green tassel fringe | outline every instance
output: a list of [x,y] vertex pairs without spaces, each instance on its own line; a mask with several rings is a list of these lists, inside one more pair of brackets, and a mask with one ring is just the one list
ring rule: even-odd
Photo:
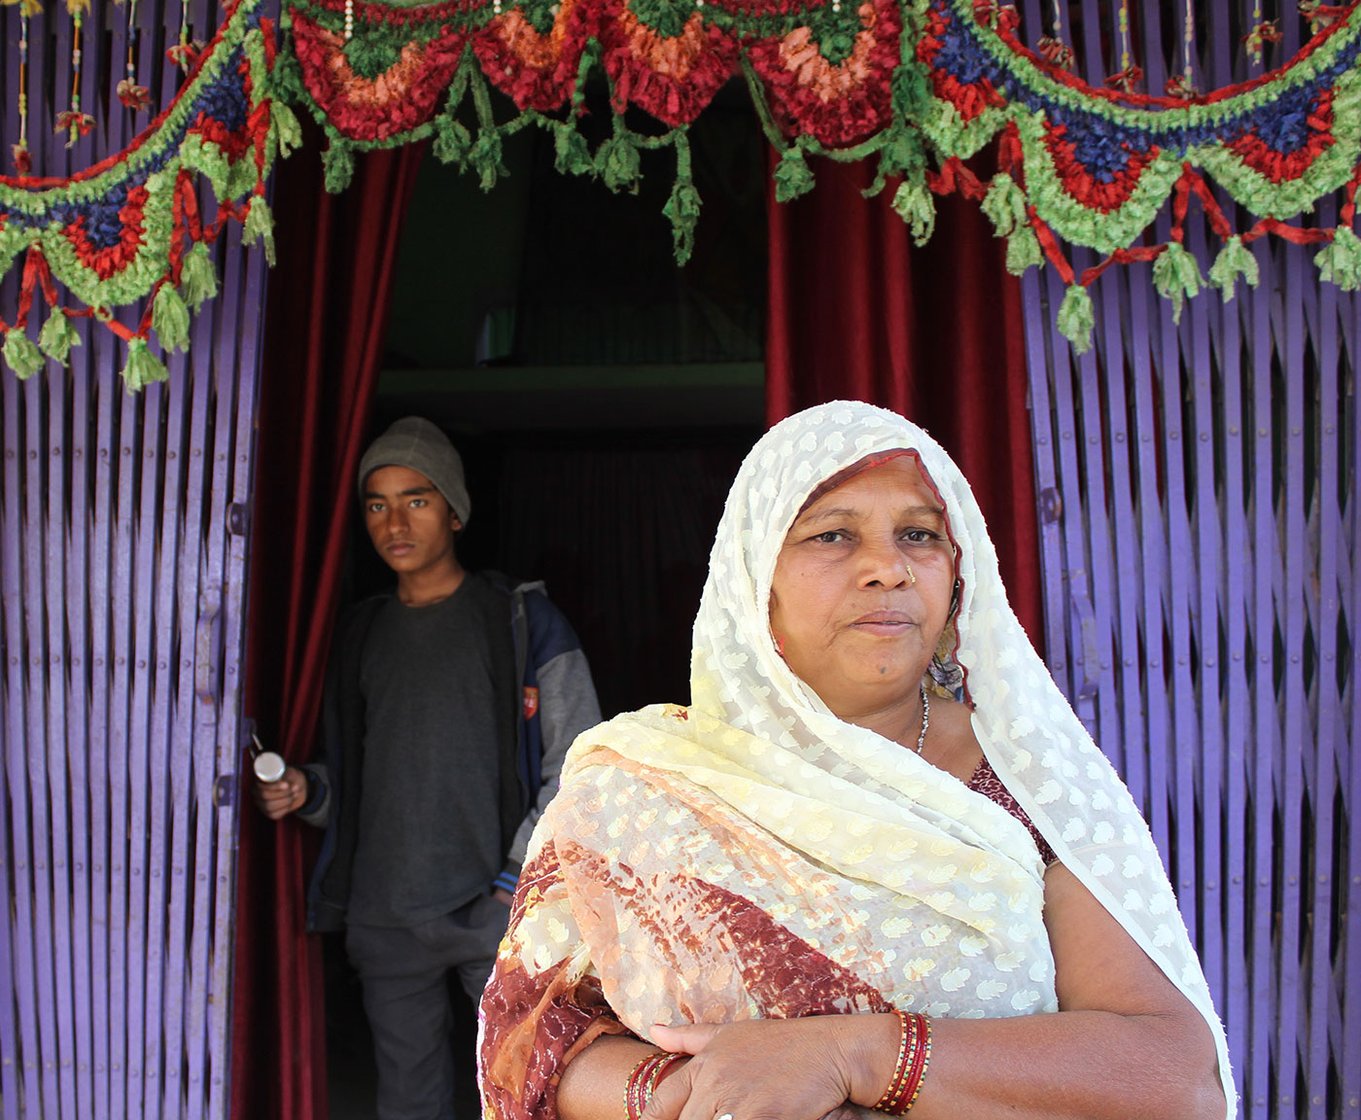
[[194,243],[183,259],[180,278],[180,289],[184,301],[192,312],[197,312],[206,300],[214,298],[218,292],[218,279],[208,246],[204,241]]
[[190,314],[185,302],[178,291],[170,283],[162,283],[153,302],[151,325],[166,352],[178,350],[187,351],[189,346]]
[[584,116],[585,97],[587,85],[590,75],[600,67],[603,51],[602,45],[597,37],[591,36],[587,41],[578,63],[576,78],[572,84],[571,105],[571,116]]
[[256,167],[252,159],[244,157],[228,164],[228,171],[224,193],[219,197],[231,199],[239,199],[252,192],[260,180]]
[[1153,263],[1153,280],[1155,288],[1162,297],[1172,302],[1174,323],[1179,323],[1185,299],[1196,296],[1206,283],[1195,257],[1178,242],[1169,242]]
[[280,98],[276,96],[270,101],[271,121],[279,154],[285,158],[302,146],[302,135],[299,120],[291,108]]
[[[192,163],[185,163],[198,169],[207,176],[214,195],[217,199],[228,199],[234,197],[230,192],[231,180],[230,167],[225,159],[214,159],[200,143],[196,157]],[[187,150],[192,150],[186,145]]]
[[1004,237],[1012,235],[1016,229],[1027,224],[1026,199],[1024,193],[1009,174],[1001,172],[994,176],[980,207],[993,224],[995,236]]
[[43,367],[44,359],[37,345],[29,339],[21,328],[14,326],[7,331],[2,351],[5,362],[20,379],[27,379]]
[[693,249],[694,231],[698,222],[701,205],[701,197],[690,181],[678,179],[662,211],[672,224],[674,253],[677,264],[684,265],[690,259]]
[[276,99],[301,105],[306,91],[302,78],[301,69],[293,53],[289,51],[282,51],[277,55],[268,86],[270,96]]
[[443,114],[435,120],[435,136],[432,146],[434,154],[442,163],[449,164],[462,165],[467,158],[472,146],[472,137],[466,126],[448,114]]
[[500,133],[494,128],[481,128],[469,154],[468,160],[479,175],[480,188],[485,192],[489,191],[495,186],[499,178],[509,173],[502,163],[502,143]]
[[597,150],[595,161],[595,169],[607,187],[615,193],[625,190],[634,194],[638,192],[641,173],[641,160],[638,148],[627,132],[616,131],[615,135],[602,142]]
[[258,194],[251,197],[242,235],[242,243],[249,246],[261,240],[267,263],[272,267],[276,261],[273,231],[273,218],[264,196]]
[[63,365],[67,362],[71,348],[82,344],[79,335],[69,318],[60,308],[53,308],[40,332],[38,343],[39,347],[44,354]]
[[815,184],[814,174],[808,166],[802,149],[795,144],[785,149],[774,171],[775,195],[777,202],[783,203],[797,198],[811,190]]
[[871,184],[862,194],[867,198],[877,196],[883,189],[891,176],[913,176],[923,171],[926,165],[925,151],[919,130],[906,127],[899,122],[894,124],[880,149],[875,178]]
[[893,209],[909,226],[914,243],[919,246],[924,245],[930,238],[934,230],[935,214],[934,200],[922,177],[918,176],[905,179],[895,193],[892,203]]
[[128,359],[121,373],[128,393],[136,393],[149,384],[168,380],[168,373],[164,364],[151,351],[145,338],[135,337],[129,343]]
[[324,185],[327,193],[340,193],[348,187],[352,179],[354,170],[354,158],[352,150],[347,143],[333,138],[323,153]]
[[1043,261],[1041,247],[1032,227],[1027,223],[1017,227],[1007,240],[1006,267],[1009,273],[1019,276],[1029,268],[1041,265]]
[[1094,325],[1094,313],[1090,293],[1080,284],[1074,283],[1069,286],[1058,312],[1058,326],[1062,335],[1068,339],[1078,354],[1084,353],[1091,348]]
[[1332,241],[1315,256],[1314,260],[1322,278],[1346,291],[1354,291],[1361,287],[1361,241],[1349,226],[1337,226]]
[[570,124],[559,124],[554,130],[555,169],[558,173],[580,175],[592,173],[595,169],[585,138]]
[[1234,297],[1236,284],[1239,277],[1244,278],[1249,286],[1255,288],[1259,282],[1259,269],[1257,260],[1238,235],[1230,237],[1217,255],[1208,276],[1210,283],[1219,288],[1224,302],[1228,302]]

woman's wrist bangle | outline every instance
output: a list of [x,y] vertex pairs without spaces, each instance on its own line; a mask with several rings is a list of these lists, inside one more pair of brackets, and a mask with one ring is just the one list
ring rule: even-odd
[[674,1066],[689,1056],[684,1054],[659,1051],[647,1056],[635,1065],[626,1082],[624,1100],[626,1120],[640,1120],[644,1109],[665,1076],[674,1071]]
[[931,1031],[929,1019],[922,1013],[895,1011],[900,1023],[900,1042],[894,1069],[887,1086],[872,1109],[894,1116],[902,1116],[912,1108],[916,1101],[929,1063],[931,1048]]

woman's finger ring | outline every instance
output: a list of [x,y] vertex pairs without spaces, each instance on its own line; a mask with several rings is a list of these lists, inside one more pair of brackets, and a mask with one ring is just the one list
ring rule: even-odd
[[723,1113],[716,1117],[715,1116],[715,1120],[734,1120],[733,1114],[729,1113]]

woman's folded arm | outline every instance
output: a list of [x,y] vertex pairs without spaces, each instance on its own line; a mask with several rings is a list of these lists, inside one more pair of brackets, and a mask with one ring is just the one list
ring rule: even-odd
[[[1046,875],[1046,920],[1054,951],[1060,1012],[1003,1019],[933,1019],[932,1055],[913,1114],[918,1118],[1089,1120],[1166,1117],[1170,1120],[1220,1120],[1226,1112],[1212,1036],[1205,1020],[1070,871],[1056,863]],[[854,1015],[653,1029],[661,1046],[698,1055],[661,1083],[646,1120],[709,1120],[730,1113],[739,1120],[817,1120],[845,1102],[867,1108],[881,1099],[899,1056],[899,1025],[894,1015]],[[628,1072],[654,1048],[639,1041],[609,1038],[594,1043],[569,1066],[559,1089],[558,1110],[563,1120],[619,1120]]]

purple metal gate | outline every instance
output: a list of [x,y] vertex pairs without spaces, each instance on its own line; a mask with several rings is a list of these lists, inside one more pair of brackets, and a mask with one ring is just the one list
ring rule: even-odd
[[1360,706],[1354,694],[1361,587],[1351,568],[1358,548],[1357,479],[1361,426],[1355,391],[1361,300],[1322,283],[1301,248],[1257,243],[1262,283],[1226,305],[1205,296],[1191,305],[1177,328],[1144,269],[1111,270],[1098,281],[1096,346],[1078,361],[1052,324],[1064,290],[1055,277],[1027,279],[1024,290],[1051,667],[1101,746],[1123,773],[1154,831],[1226,1025],[1246,1117],[1336,1118],[1361,1116],[1361,1010],[1345,998],[1361,991],[1361,833],[1350,825],[1361,806]]
[[[169,359],[170,381],[130,397],[119,380],[126,349],[109,331],[81,322],[69,370],[49,365],[24,384],[0,372],[0,644],[0,734],[3,738],[0,851],[11,903],[0,919],[0,1116],[72,1120],[137,1117],[225,1117],[236,811],[232,780],[241,751],[240,688],[248,496],[264,275],[261,253],[242,251],[235,225],[216,252],[223,289],[195,318],[190,354]],[[95,5],[86,15],[86,38],[109,48],[86,59],[81,98],[98,113],[96,135],[69,154],[49,126],[29,127],[37,173],[58,177],[123,148],[141,123],[110,94],[126,57],[124,8]],[[52,8],[31,23],[30,120],[50,121],[70,84],[69,22]],[[173,41],[178,32],[179,5],[146,4],[136,12],[145,42]],[[143,49],[139,79],[168,103],[179,75],[157,50]],[[19,134],[10,72],[5,75],[2,153]],[[210,31],[218,10],[196,2],[192,26]],[[0,288],[4,307],[15,307],[16,275]],[[0,14],[12,31],[17,9]]]
[[10,881],[12,908],[0,931],[0,1010],[0,1098],[5,1116],[93,1118],[225,1116],[227,1027],[236,816],[231,780],[240,756],[240,664],[247,503],[262,262],[232,246],[217,307],[197,318],[191,359],[172,362],[170,382],[130,397],[121,388],[117,342],[106,330],[90,331],[68,374],[53,367],[25,383],[2,378],[4,459],[0,469],[0,574],[5,673],[0,687],[5,762],[0,851]]
[[[1094,286],[1095,348],[1079,360],[1053,326],[1064,289],[1052,271],[1024,279],[1028,352],[1051,668],[1102,747],[1124,774],[1158,841],[1226,1026],[1245,1117],[1361,1118],[1361,1005],[1361,934],[1361,831],[1352,826],[1361,805],[1361,704],[1355,694],[1361,612],[1357,491],[1361,420],[1356,398],[1361,300],[1319,280],[1309,248],[1255,243],[1262,282],[1225,305],[1213,290],[1188,303],[1179,327],[1154,292],[1149,265],[1109,269]],[[1211,0],[1194,6],[1199,33],[1195,78],[1207,90],[1250,76],[1240,34],[1258,19],[1279,17],[1281,60],[1295,52],[1308,28],[1291,5],[1262,11],[1247,0]],[[1134,51],[1150,92],[1182,68],[1182,6],[1139,4]],[[1114,5],[1083,0],[1080,21],[1069,20],[1082,74],[1097,84],[1120,67]],[[1021,0],[1026,26],[1043,27],[1050,5]],[[1209,271],[1203,232],[1191,224],[1187,244]]]

